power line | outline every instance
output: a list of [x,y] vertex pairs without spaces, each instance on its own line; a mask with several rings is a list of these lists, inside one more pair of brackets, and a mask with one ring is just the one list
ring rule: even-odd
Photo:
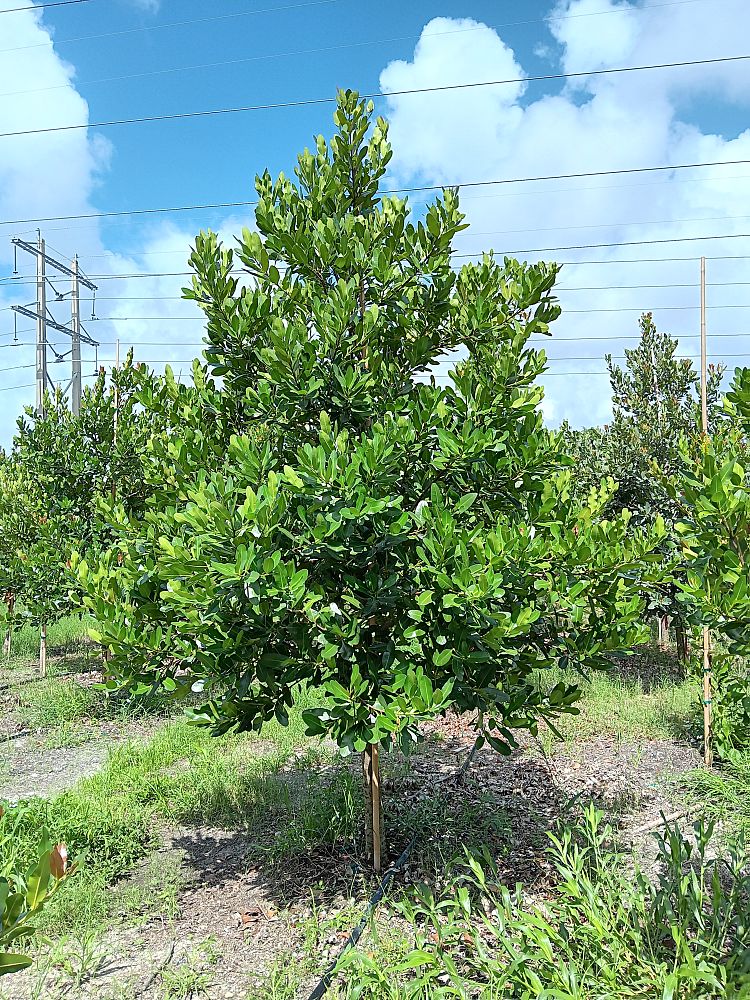
[[[181,21],[149,24],[121,30],[77,37],[56,39],[56,44],[71,43],[120,36],[133,33],[167,28],[188,26],[193,24],[217,21],[251,14],[272,12],[278,10],[282,11],[306,4],[272,8],[227,14]],[[531,24],[545,23],[550,20],[563,21],[585,17],[603,16],[619,12],[615,9],[609,9],[576,14],[551,14],[546,17],[494,24],[482,25],[476,28],[460,30],[467,31],[474,31],[486,28],[494,30]],[[645,5],[638,9],[643,11],[661,8],[680,6],[696,3],[705,2],[705,0],[667,0],[667,2]],[[38,43],[19,48],[26,49],[40,47],[45,43]],[[394,41],[410,39],[415,36],[411,35],[392,39]],[[433,34],[446,34],[455,32],[437,32]],[[20,49],[9,49],[0,51],[16,51]],[[53,2],[46,5],[53,6]],[[35,6],[45,6],[41,4]]]
[[[551,74],[431,86],[365,94],[360,95],[364,100],[382,100],[398,96],[410,96],[429,93],[438,93],[522,83],[548,81],[706,65],[745,61],[750,59],[750,54],[718,57],[708,59],[638,65],[568,73]],[[4,138],[78,130],[191,119],[336,104],[337,97],[299,99],[271,103],[165,114],[54,126],[0,133],[0,138]],[[333,3],[339,0],[315,0],[316,3]]]
[[[13,8],[8,8],[0,10],[0,14],[4,14],[25,11],[33,11],[50,8],[94,2],[92,0],[53,0],[53,2],[48,2],[36,3],[31,5]],[[2,50],[5,51],[14,51],[12,50]]]
[[[459,238],[481,237],[549,232],[561,232],[577,230],[602,229],[609,229],[624,226],[651,226],[674,225],[699,222],[718,221],[736,221],[750,219],[750,216],[723,215],[721,216],[665,219],[659,220],[623,220],[615,221],[604,224],[591,224],[575,226],[555,226],[494,231],[469,231],[459,234]],[[176,255],[187,257],[189,253],[189,247],[136,252],[138,257],[146,257]],[[88,255],[88,260],[99,259],[109,259],[116,255],[112,251]],[[72,231],[82,231],[78,229]]]
[[[190,364],[196,358],[174,358],[166,359],[134,358],[134,364],[158,365]],[[564,362],[600,362],[604,360],[599,356],[578,356],[552,357],[545,354],[545,361],[554,364]],[[750,358],[750,354],[746,353],[728,353],[715,356],[719,362],[725,359],[745,359]],[[34,364],[0,368],[0,374],[17,370],[34,368]],[[96,362],[98,365],[117,364],[117,358],[98,358]],[[612,361],[627,361],[627,355],[609,355]],[[570,372],[550,371],[543,374],[559,375],[574,374]],[[693,358],[679,358],[675,360],[693,361]],[[435,378],[447,378],[447,375],[436,374]]]
[[[719,239],[734,239],[750,237],[750,233],[734,233],[679,237],[669,237],[639,240],[606,242],[587,244],[533,248],[516,248],[503,251],[503,255],[542,253],[583,249],[605,249],[622,247],[703,241]],[[480,256],[489,251],[477,251],[473,253],[456,253],[452,255],[457,258],[468,258]]]
[[[463,196],[464,202],[497,200],[507,198],[518,198],[559,193],[617,190],[651,187],[666,184],[687,184],[704,182],[701,177],[682,177],[663,180],[652,180],[640,183],[576,186],[568,186],[561,188],[543,188],[539,190],[524,190],[484,193],[469,192]],[[46,232],[73,232],[77,234],[84,232],[98,232],[98,226],[59,226],[46,228]],[[149,221],[148,216],[141,219],[130,219],[126,217],[131,213],[125,212],[122,218],[110,221],[107,225],[146,225]],[[732,174],[723,176],[722,180],[747,180],[750,174]],[[244,207],[256,205],[257,201],[230,203],[225,207]],[[91,258],[108,258],[118,255],[110,251],[103,254],[91,255]],[[208,205],[204,208],[198,205],[194,210],[209,210],[222,207],[221,205]],[[148,251],[139,256],[165,253],[174,251]],[[26,230],[19,235],[32,235],[36,233],[36,228]],[[87,215],[79,217],[84,220],[90,218],[99,218],[99,215]],[[48,221],[40,218],[40,220],[24,220],[30,223]],[[167,212],[171,209],[161,209],[159,211]],[[9,225],[14,223],[0,223],[0,225]]]
[[[179,27],[268,13],[283,12],[288,10],[334,4],[340,0],[308,0],[308,2],[294,3],[276,7],[259,8],[180,21],[148,24],[120,30],[77,37],[55,39],[56,45],[85,41],[99,40],[103,38],[116,37],[146,31],[151,31],[166,28]],[[27,45],[8,48],[0,50],[0,54],[33,49],[43,47],[47,47],[47,43],[35,43]]]
[[[625,175],[750,164],[750,158],[736,160],[706,161],[686,163],[564,173],[436,184],[384,189],[382,195],[420,193],[450,189],[467,189],[589,177]],[[255,200],[213,203],[75,214],[62,216],[28,218],[2,221],[0,225],[13,226],[58,221],[109,218],[127,216],[146,215],[256,206],[260,200]]]
[[[236,65],[338,51],[403,41],[412,41],[416,37],[412,34],[343,43],[335,45],[263,54],[235,59],[167,68],[112,77],[78,81],[78,86],[87,88],[97,84],[118,82],[206,69],[213,69]],[[570,18],[597,16],[615,13],[614,9],[574,15],[549,15],[547,18],[501,24],[483,23],[475,27],[455,29],[430,33],[430,38],[456,34],[490,30],[496,31],[508,27],[531,23],[539,23],[551,20],[566,20]],[[0,93],[0,97],[18,96],[69,88],[69,83],[50,87],[38,88]],[[661,7],[680,6],[686,3],[704,2],[704,0],[678,0],[678,2],[655,4],[640,8],[644,10]],[[155,24],[129,30],[151,30],[155,28],[168,26]]]

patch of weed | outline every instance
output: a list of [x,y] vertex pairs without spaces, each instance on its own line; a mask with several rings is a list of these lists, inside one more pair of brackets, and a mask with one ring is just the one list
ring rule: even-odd
[[296,803],[290,798],[288,803],[289,817],[269,850],[270,859],[277,861],[287,856],[300,854],[324,846],[334,847],[352,843],[359,828],[362,814],[362,806],[360,790],[349,768],[342,767],[329,772],[317,787],[307,789]]
[[89,687],[85,687],[70,680],[48,678],[23,687],[19,693],[18,715],[23,723],[29,728],[34,730],[50,728],[67,724],[77,723],[91,717],[98,699],[96,691]]
[[[539,682],[550,687],[559,682],[574,683],[582,687],[582,697],[578,704],[579,714],[562,716],[555,724],[565,741],[572,742],[589,739],[599,736],[609,736],[625,741],[657,739],[683,739],[690,733],[696,702],[696,681],[688,677],[676,679],[667,672],[654,674],[647,678],[614,671],[593,674],[588,680],[570,671],[547,670]],[[543,732],[545,743],[550,746],[554,738],[550,730]]]
[[183,862],[180,854],[159,852],[151,855],[140,870],[136,872],[116,888],[116,905],[118,913],[131,923],[139,924],[156,917],[169,922],[173,921],[179,913],[179,893],[184,883]]
[[681,781],[691,796],[696,807],[713,819],[722,822],[729,832],[739,832],[750,838],[750,752],[732,752],[728,759],[714,770],[700,769],[682,777]]
[[219,961],[221,954],[213,940],[209,939],[188,953],[184,961],[175,966],[168,966],[161,972],[161,997],[165,1000],[190,1000],[205,994],[214,981],[214,969]]
[[43,749],[69,749],[85,745],[97,736],[96,729],[76,721],[65,721],[45,734],[43,741]]
[[613,830],[604,823],[602,814],[589,806],[579,826],[562,828],[550,838],[548,857],[559,880],[540,906],[527,898],[519,886],[513,891],[497,883],[497,876],[487,859],[466,853],[463,863],[454,867],[442,892],[421,884],[395,904],[398,917],[382,935],[373,924],[369,945],[348,954],[340,964],[340,983],[330,991],[331,1000],[421,1000],[546,996],[569,1000],[585,997],[630,998],[638,996],[679,997],[688,1000],[744,997],[750,978],[750,929],[745,918],[750,883],[745,850],[736,850],[723,859],[721,877],[713,858],[711,825],[697,823],[690,840],[669,826],[659,838],[660,871],[653,883],[637,868],[633,877],[613,841]]

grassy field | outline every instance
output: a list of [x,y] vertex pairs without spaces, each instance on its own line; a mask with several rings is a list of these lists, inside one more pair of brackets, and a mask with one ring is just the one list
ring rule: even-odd
[[[285,727],[271,722],[260,733],[215,737],[182,719],[176,706],[111,701],[90,679],[99,662],[82,637],[80,623],[66,622],[55,635],[48,679],[35,678],[33,635],[19,633],[16,653],[2,674],[12,714],[30,735],[9,744],[15,757],[0,775],[0,798],[25,767],[34,767],[37,794],[0,819],[0,872],[31,861],[41,826],[80,858],[80,870],[42,913],[33,971],[0,982],[0,996],[41,998],[83,995],[112,1000],[201,997],[288,1000],[305,997],[363,913],[375,883],[366,866],[357,763],[338,759],[333,748],[306,738],[300,712],[316,695],[304,693]],[[659,811],[681,810],[691,801],[728,827],[750,826],[750,765],[743,757],[712,773],[694,768],[698,757],[690,745],[699,715],[696,679],[683,673],[670,656],[646,649],[623,664],[586,682],[579,713],[560,722],[560,740],[547,730],[511,759],[480,752],[465,782],[454,776],[471,743],[470,731],[437,728],[412,758],[384,756],[387,834],[394,857],[416,833],[412,857],[367,927],[361,947],[345,960],[329,995],[340,1000],[536,995],[534,981],[547,983],[557,997],[593,997],[596,984],[610,983],[608,997],[634,996],[624,990],[667,980],[674,958],[717,964],[719,955],[735,955],[720,926],[693,925],[711,893],[711,863],[701,855],[698,883],[684,884],[678,873],[688,849],[677,826],[671,831],[662,891],[650,891],[657,858],[651,827],[659,827]],[[663,921],[665,899],[683,915],[671,949],[642,930]],[[735,913],[749,888],[738,867],[721,900],[725,913]],[[699,977],[674,996],[725,996]],[[56,787],[45,794],[43,768],[56,766]],[[643,864],[639,876],[628,859],[634,847]],[[740,982],[739,958],[726,974]],[[575,935],[561,939],[563,926],[578,927]],[[546,899],[542,920],[534,899]]]

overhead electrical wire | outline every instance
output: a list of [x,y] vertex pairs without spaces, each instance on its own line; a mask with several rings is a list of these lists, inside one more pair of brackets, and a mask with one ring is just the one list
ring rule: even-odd
[[[151,365],[165,365],[186,364],[192,362],[196,358],[177,358],[163,359],[141,358],[135,357],[133,363]],[[545,355],[545,361],[555,364],[565,362],[600,362],[607,359],[599,356],[578,356],[552,357]],[[750,354],[744,352],[740,353],[724,353],[714,356],[719,363],[724,359],[750,359]],[[34,363],[22,365],[0,368],[0,374],[24,369],[28,370],[35,367]],[[114,365],[118,363],[116,358],[97,358],[96,363],[100,365]],[[612,361],[627,361],[627,355],[609,355]],[[448,374],[435,373],[434,378],[447,378]],[[547,372],[543,374],[571,374],[566,372]],[[689,358],[678,358],[675,360],[695,360]],[[62,363],[54,361],[48,364]]]
[[[428,86],[362,94],[361,98],[367,100],[384,100],[395,97],[448,92],[523,83],[550,81],[608,75],[738,62],[750,60],[750,54],[690,60],[573,72]],[[36,135],[78,130],[193,119],[336,104],[336,97],[298,99],[260,104],[182,112],[51,126],[0,133],[0,138]],[[321,3],[337,2],[337,0],[316,0]]]
[[[748,220],[750,216],[724,215],[720,216],[666,219],[658,220],[622,220],[605,223],[573,226],[554,226],[508,230],[478,231],[471,230],[458,234],[460,239],[479,237],[560,232],[580,230],[617,228],[623,226],[650,226],[673,225],[702,222]],[[159,250],[138,251],[136,257],[172,256],[179,255],[187,257],[190,251],[188,247]],[[87,255],[87,260],[108,259],[118,255],[111,251]],[[80,232],[85,230],[71,228],[64,231]]]
[[[306,2],[300,2],[278,6],[245,10],[180,21],[166,22],[158,22],[107,32],[74,37],[54,39],[56,46],[83,41],[92,41],[112,37],[117,37],[147,31],[160,30],[166,28],[189,26],[196,24],[212,22],[267,13],[284,12],[289,10],[335,4],[341,0],[306,0]],[[42,42],[8,48],[0,50],[0,54],[29,50],[42,47],[47,47],[48,43]]]
[[[666,180],[652,180],[640,183],[585,186],[578,185],[561,188],[549,188],[483,193],[470,191],[463,195],[463,201],[487,201],[508,198],[517,198],[562,193],[632,189],[667,184],[687,184],[703,182],[703,178],[682,176]],[[50,233],[64,232],[69,233],[99,232],[99,226],[80,225],[78,226],[67,226],[45,227],[45,232]],[[127,225],[149,225],[148,215],[141,219],[126,217],[131,213],[123,212],[120,218],[108,220],[108,226]],[[748,180],[750,173],[724,175],[722,180]],[[222,206],[208,205],[194,207],[194,211],[209,211]],[[36,235],[37,227],[17,232],[16,235]],[[239,207],[247,207],[257,205],[257,201],[239,203]],[[111,252],[90,256],[106,258],[115,255]],[[56,217],[49,220],[24,220],[30,223],[52,221],[56,221]],[[99,218],[99,215],[79,217],[83,221],[90,218]],[[11,221],[7,223],[0,222],[0,225],[12,225]],[[170,208],[159,211],[169,212]]]
[[0,14],[5,14],[26,11],[35,11],[50,8],[82,4],[94,2],[94,0],[50,0],[50,2],[42,2],[29,5],[12,8],[7,8],[0,10]]
[[[56,44],[71,43],[120,36],[137,32],[150,31],[222,20],[247,14],[263,13],[288,10],[289,6],[252,10],[187,20],[141,25],[132,28],[92,35],[56,39]],[[481,30],[488,27],[492,30],[556,21],[563,21],[588,17],[603,16],[620,12],[616,9],[609,8],[603,10],[574,14],[550,14],[544,17],[497,24],[480,25],[476,28],[462,30]],[[645,11],[655,9],[707,2],[707,0],[666,0],[666,2],[655,3],[642,6],[639,10]],[[18,47],[22,49],[40,47],[45,43],[37,43],[33,45]],[[21,10],[45,6],[38,3],[33,7],[15,8]],[[295,4],[290,7],[307,6],[309,4]],[[403,39],[412,39],[414,35],[408,35]],[[54,6],[55,2],[49,2],[46,6]],[[16,51],[20,49],[0,50],[3,51]],[[79,2],[91,2],[91,0],[79,0]],[[58,0],[59,5],[66,0]],[[67,0],[72,3],[77,0]],[[11,10],[0,13],[9,13]]]
[[[420,193],[450,189],[469,189],[589,177],[627,175],[750,164],[750,159],[737,159],[622,168],[506,178],[423,185],[384,189],[382,195]],[[259,203],[258,198],[253,200],[122,210],[8,220],[1,221],[0,225],[13,226],[58,221],[110,218],[126,216],[148,215],[255,206]]]
[[[167,67],[149,71],[118,76],[77,81],[79,87],[87,88],[97,84],[118,82],[206,69],[213,69],[262,61],[269,61],[378,45],[404,41],[416,41],[413,34],[341,43],[336,45],[261,54],[235,59],[173,67]],[[454,29],[430,33],[430,39],[447,35],[490,30],[497,31],[507,27],[550,20],[566,20],[570,18],[600,16],[617,12],[611,9],[574,15],[550,15],[546,18],[533,21],[513,22],[502,24],[482,23],[474,27]],[[69,83],[54,86],[0,93],[0,98],[52,91],[67,88]],[[677,0],[677,2],[653,4],[639,8],[640,10],[681,5],[685,3],[706,2],[703,0]],[[154,24],[128,30],[148,30],[168,26]],[[91,0],[80,0],[80,2],[91,2]]]

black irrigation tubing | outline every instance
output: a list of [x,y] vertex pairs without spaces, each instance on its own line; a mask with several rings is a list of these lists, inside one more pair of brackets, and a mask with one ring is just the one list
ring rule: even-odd
[[397,860],[384,875],[377,889],[373,895],[359,923],[352,929],[347,940],[337,956],[327,969],[307,1000],[321,1000],[335,979],[340,961],[348,951],[356,946],[364,931],[371,917],[384,895],[395,874],[405,866],[418,837],[418,832],[415,832],[405,849]]

